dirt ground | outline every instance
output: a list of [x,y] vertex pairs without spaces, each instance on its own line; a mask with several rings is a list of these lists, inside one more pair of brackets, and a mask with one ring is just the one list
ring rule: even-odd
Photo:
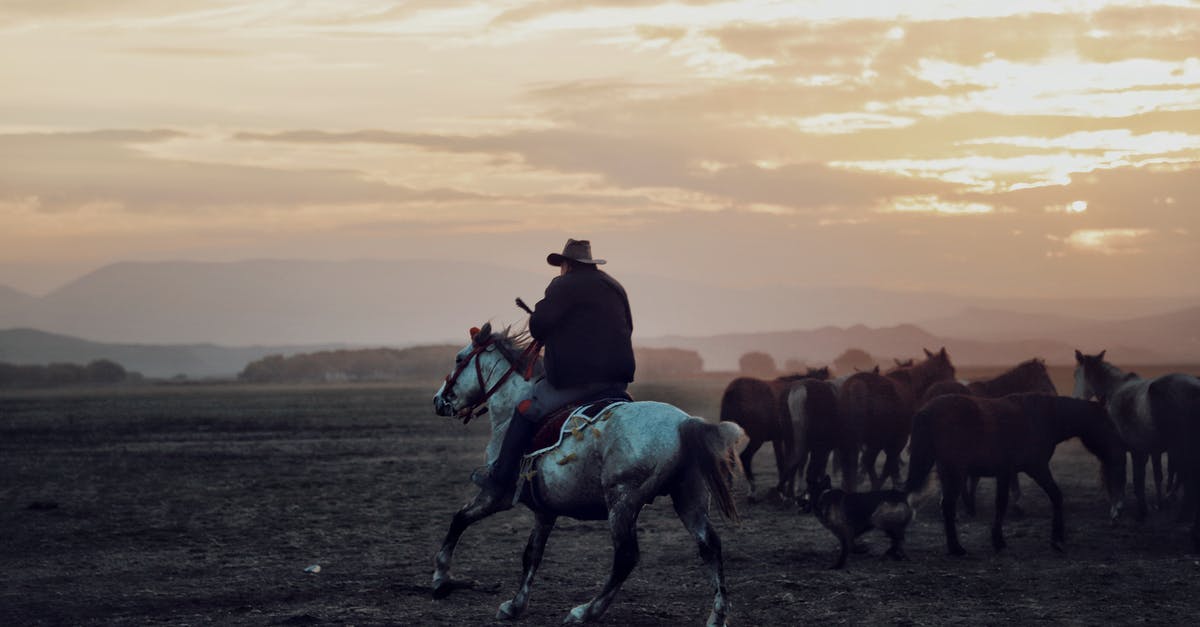
[[[470,495],[469,470],[482,462],[487,429],[482,420],[466,427],[431,413],[433,386],[252,387],[234,386],[155,387],[141,390],[6,393],[0,397],[0,624],[341,624],[484,625],[516,588],[530,516],[524,509],[502,513],[468,530],[457,552],[454,575],[477,583],[440,601],[429,597],[432,560],[453,513]],[[1059,555],[1049,548],[1049,505],[1041,491],[1025,479],[1024,515],[1005,525],[1010,548],[996,556],[988,539],[991,484],[983,483],[980,518],[960,526],[967,558],[947,557],[934,495],[926,501],[909,530],[908,562],[883,561],[886,538],[868,534],[869,554],[852,556],[846,571],[830,571],[837,543],[815,520],[788,507],[746,501],[744,483],[738,486],[741,526],[719,521],[733,611],[730,624],[948,624],[1121,623],[1192,624],[1200,607],[1200,561],[1187,551],[1186,526],[1157,511],[1142,525],[1127,518],[1112,528],[1098,483],[1098,464],[1074,442],[1061,446],[1052,464],[1066,499],[1067,552]],[[696,550],[664,499],[646,508],[640,520],[641,561],[602,622],[614,625],[703,624],[712,600]],[[605,524],[562,520],[551,538],[524,625],[555,624],[598,590],[611,558]],[[637,398],[670,401],[697,415],[715,416],[723,381],[634,386]],[[768,446],[755,460],[764,484],[775,476]]]

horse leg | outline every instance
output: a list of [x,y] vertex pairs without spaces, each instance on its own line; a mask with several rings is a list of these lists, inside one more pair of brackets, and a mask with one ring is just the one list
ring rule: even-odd
[[704,563],[715,592],[713,607],[707,624],[711,626],[724,626],[731,605],[726,598],[727,591],[724,577],[721,541],[709,518],[707,508],[708,494],[701,478],[694,475],[672,494],[673,506],[683,524],[697,542],[700,556]]
[[995,509],[991,534],[993,547],[997,553],[1006,547],[1006,542],[1003,537],[1002,524],[1007,510],[1012,473],[1005,469],[997,473],[996,482]]
[[1014,517],[1020,517],[1024,515],[1023,509],[1019,504],[1022,497],[1022,491],[1020,485],[1019,475],[1015,472],[1011,474],[1010,505],[1010,509]]
[[955,469],[939,464],[938,472],[942,482],[942,499],[941,504],[948,552],[952,555],[959,556],[965,555],[966,551],[961,545],[958,538],[955,519],[957,497],[961,491],[963,482],[963,474],[959,469]]
[[539,512],[535,514],[535,524],[530,534],[523,556],[523,573],[521,585],[514,598],[501,604],[496,618],[500,620],[509,620],[518,618],[526,609],[529,595],[533,580],[541,561],[547,541],[556,521],[556,515]]
[[880,485],[890,477],[893,489],[899,489],[902,484],[900,475],[901,457],[901,448],[896,449],[890,448],[885,450],[885,460],[882,474],[880,480]]
[[1058,551],[1063,551],[1064,536],[1063,501],[1061,490],[1053,478],[1048,465],[1030,474],[1031,478],[1040,486],[1050,499],[1052,507],[1052,526],[1051,547]]
[[495,513],[511,508],[511,503],[494,501],[485,497],[483,492],[477,494],[474,500],[461,508],[454,516],[441,548],[435,558],[435,570],[433,576],[433,587],[432,594],[435,599],[441,599],[450,594],[456,587],[450,575],[450,568],[455,548],[463,532],[471,525]]
[[842,476],[842,489],[846,492],[855,492],[857,488],[857,469],[858,465],[857,452],[857,446],[847,446],[839,449],[837,456],[839,459]]
[[782,497],[793,491],[792,475],[795,473],[788,471],[793,468],[791,461],[791,457],[792,453],[786,443],[780,439],[771,440],[776,463],[778,481],[775,490],[777,495],[770,495],[773,497],[777,496]]
[[803,511],[810,511],[815,504],[813,501],[817,484],[825,474],[831,451],[827,449],[820,448],[813,450],[809,456],[808,463],[805,473],[805,498],[800,499]]
[[840,545],[839,549],[840,551],[836,562],[830,568],[835,570],[844,568],[850,549],[852,539],[848,530],[844,530],[837,535]]
[[752,501],[755,497],[756,489],[754,475],[752,468],[752,461],[754,456],[765,441],[755,438],[751,438],[746,447],[739,456],[747,482],[749,486],[750,497]]
[[1152,467],[1153,475],[1155,486],[1155,509],[1160,511],[1164,509],[1163,477],[1162,462],[1162,453],[1160,452],[1149,456]]
[[1145,520],[1147,513],[1147,507],[1145,491],[1145,482],[1146,466],[1149,455],[1145,453],[1137,452],[1131,452],[1132,468],[1132,480],[1134,493],[1137,501],[1137,520],[1140,522]]
[[872,490],[877,491],[882,487],[882,479],[876,472],[876,461],[881,449],[873,446],[870,446],[863,451],[862,458],[862,466],[869,479]]
[[966,479],[962,493],[962,497],[964,508],[966,515],[973,518],[976,514],[976,505],[977,489],[980,479],[978,475],[970,474]]
[[608,519],[614,547],[614,558],[611,572],[601,592],[588,602],[572,609],[564,622],[569,623],[582,623],[597,619],[604,614],[623,583],[638,562],[639,550],[636,529],[637,519],[642,506],[641,502],[628,497],[609,498],[609,514]]

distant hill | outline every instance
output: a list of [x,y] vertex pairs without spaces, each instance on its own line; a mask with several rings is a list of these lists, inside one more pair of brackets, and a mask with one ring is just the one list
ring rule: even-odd
[[226,347],[208,344],[184,345],[108,344],[29,329],[0,330],[0,362],[17,364],[42,365],[53,363],[88,363],[95,360],[106,359],[116,362],[128,370],[135,371],[149,377],[164,378],[182,374],[189,377],[232,377],[244,368],[247,363],[271,354],[289,355],[301,352],[332,349],[339,346],[272,346]]
[[[874,328],[857,325],[850,327],[826,327],[815,330],[740,334],[726,334],[704,337],[668,336],[641,340],[645,346],[670,346],[695,350],[702,355],[707,370],[737,370],[739,356],[751,351],[760,351],[770,354],[780,365],[789,359],[796,359],[814,365],[831,363],[841,352],[849,348],[861,348],[888,367],[892,358],[923,357],[922,348],[936,350],[943,345],[947,348],[955,365],[983,365],[1014,364],[1034,356],[1041,357],[1054,364],[1067,364],[1073,361],[1073,345],[1059,341],[1034,339],[990,342],[939,336],[914,325]],[[1126,345],[1110,341],[1110,354],[1119,357],[1121,363],[1140,364],[1165,362],[1162,355],[1131,345]]]
[[[515,269],[468,261],[393,260],[323,261],[263,260],[222,263],[181,262],[121,263],[105,266],[39,298],[21,294],[0,300],[0,328],[26,327],[107,342],[148,344],[293,345],[333,344],[402,346],[460,341],[467,329],[492,318],[497,325],[519,322],[526,316],[511,304],[517,295],[534,304],[555,272],[533,255],[528,269]],[[981,299],[947,294],[852,287],[753,286],[715,286],[663,278],[620,266],[616,259],[608,266],[627,288],[634,311],[635,340],[670,335],[691,336],[861,325],[880,327],[951,317],[971,307],[1076,317],[1079,311],[1097,319],[1117,320],[1158,314],[1200,304],[1193,299]]]
[[1115,346],[1136,347],[1156,355],[1167,364],[1195,361],[1200,357],[1200,307],[1189,307],[1177,311],[1116,321],[1091,319],[978,308],[969,308],[956,315],[919,322],[921,326],[941,336],[999,342],[1027,341],[1031,340],[1050,341],[1092,352]]
[[27,307],[36,300],[36,297],[4,285],[0,285],[0,316],[8,315],[22,308]]

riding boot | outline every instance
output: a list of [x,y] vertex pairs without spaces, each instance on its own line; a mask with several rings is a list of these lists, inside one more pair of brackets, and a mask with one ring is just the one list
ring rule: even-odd
[[489,493],[494,500],[509,501],[513,499],[520,462],[526,446],[532,438],[540,423],[530,421],[519,412],[514,412],[502,441],[498,457],[488,469],[487,473],[474,473],[471,478],[484,492]]

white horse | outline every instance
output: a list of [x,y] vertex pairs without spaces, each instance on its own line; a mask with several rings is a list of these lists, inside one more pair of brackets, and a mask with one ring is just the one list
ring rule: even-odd
[[[614,560],[610,574],[599,595],[571,610],[564,622],[577,623],[600,618],[639,559],[636,524],[640,510],[657,496],[670,495],[677,515],[695,539],[716,593],[708,624],[723,625],[729,611],[720,540],[708,517],[710,493],[724,516],[736,520],[737,514],[727,479],[737,467],[736,447],[744,435],[737,423],[710,424],[666,403],[632,402],[606,409],[586,428],[565,439],[559,447],[541,456],[525,474],[534,495],[522,490],[521,500],[536,516],[524,554],[522,582],[515,596],[499,606],[498,619],[516,619],[526,610],[531,586],[549,535],[559,515],[588,520],[608,520],[614,547]],[[486,408],[493,428],[486,459],[494,462],[515,406],[528,396],[540,364],[534,350],[507,332],[493,334],[489,323],[479,330],[472,329],[472,341],[456,355],[456,366],[434,397],[435,412],[445,416],[457,416],[466,421]],[[434,566],[433,596],[440,599],[455,589],[450,576],[450,563],[460,535],[473,523],[513,506],[512,502],[496,502],[482,492],[455,514]]]
[[1157,501],[1162,506],[1162,477],[1160,453],[1168,452],[1173,469],[1178,463],[1186,503],[1196,511],[1191,534],[1195,551],[1200,552],[1200,507],[1195,506],[1200,497],[1200,378],[1185,374],[1169,374],[1147,379],[1126,372],[1104,360],[1105,350],[1096,355],[1086,355],[1076,350],[1074,397],[1087,399],[1095,396],[1107,409],[1110,417],[1129,449],[1133,463],[1133,485],[1138,504],[1138,519],[1144,518],[1147,511],[1145,492],[1145,468],[1148,458],[1153,460]]

